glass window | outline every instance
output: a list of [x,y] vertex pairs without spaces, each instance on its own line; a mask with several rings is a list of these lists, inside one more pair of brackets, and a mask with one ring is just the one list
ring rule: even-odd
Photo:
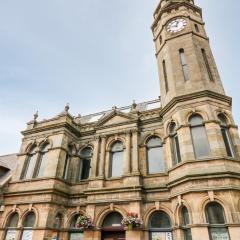
[[123,218],[121,214],[117,212],[113,212],[109,214],[108,214],[106,218],[104,220],[103,224],[103,228],[115,228],[119,227],[122,228],[122,226],[121,222]]
[[151,174],[160,173],[165,171],[164,157],[163,154],[163,147],[161,139],[157,137],[153,137],[149,139],[147,143],[147,151],[148,169],[148,173]]
[[68,152],[66,155],[64,165],[63,174],[63,178],[64,180],[68,180],[69,176],[69,171],[71,159],[72,152],[72,148],[70,146]]
[[24,229],[22,233],[22,237],[21,240],[32,240],[33,231],[32,229],[35,225],[36,217],[34,213],[35,212],[31,212],[29,213],[28,213],[24,220],[23,225]]
[[163,71],[165,86],[166,92],[170,91],[169,90],[168,81],[168,79],[167,72],[165,59],[162,63],[163,67]]
[[180,150],[179,141],[177,133],[177,127],[175,123],[172,123],[170,126],[169,131],[170,129],[171,146],[172,150],[173,164],[175,165],[181,162],[181,155]]
[[204,49],[201,49],[204,62],[207,72],[208,80],[210,81],[214,81],[214,80],[211,69],[208,59],[206,52]]
[[229,240],[229,236],[228,229],[225,225],[225,219],[224,210],[222,206],[218,203],[214,202],[207,204],[205,211],[206,211],[206,217],[207,221],[210,225],[209,226],[209,232],[211,239],[211,240],[220,239]]
[[118,177],[122,176],[123,170],[123,152],[124,154],[123,143],[119,141],[113,144],[111,151],[111,157],[109,167],[109,177]]
[[206,132],[205,127],[203,124],[203,120],[201,116],[199,115],[194,115],[190,118],[191,132],[192,138],[195,155],[196,158],[206,157],[210,155],[210,148]]
[[43,177],[44,175],[44,170],[45,172],[47,158],[48,152],[50,145],[48,144],[46,145],[45,145],[41,151],[39,159],[38,168],[37,172],[36,177]]
[[76,228],[76,226],[77,220],[80,215],[78,214],[79,215],[75,215],[72,219],[71,224],[70,222],[70,227],[71,229],[69,233],[69,239],[72,240],[81,240],[85,239],[83,237],[83,231],[80,230]]
[[165,240],[172,239],[172,226],[171,221],[169,217],[165,212],[161,211],[156,211],[150,216],[149,223],[149,228],[150,240],[161,239]]
[[89,178],[91,170],[91,167],[92,153],[93,155],[92,150],[90,147],[86,147],[88,148],[85,148],[81,151],[80,156],[81,159],[80,160],[79,167],[78,180],[84,180]]
[[182,221],[184,236],[184,240],[192,240],[192,237],[191,230],[188,226],[190,223],[189,213],[187,208],[184,206],[182,209]]
[[8,220],[6,225],[7,229],[6,236],[5,235],[5,240],[16,240],[16,233],[17,233],[15,228],[19,227],[18,226],[19,217],[18,213],[15,213],[11,215]]
[[199,29],[198,25],[196,24],[195,23],[195,28],[196,32],[200,32]]
[[60,229],[62,225],[62,221],[63,219],[62,214],[58,213],[55,218],[54,227],[54,228],[59,229]]
[[37,154],[36,149],[37,151],[36,147],[33,147],[31,151],[28,155],[28,157],[25,163],[23,176],[21,177],[24,179],[31,179],[33,176],[36,163],[37,159]]
[[232,157],[234,157],[234,150],[233,146],[232,141],[228,127],[227,120],[225,116],[221,114],[217,117],[219,117],[221,130],[222,135],[226,151],[227,155],[227,156]]
[[184,77],[185,81],[188,81],[189,79],[189,72],[187,63],[185,54],[184,49],[180,49],[179,51],[180,59],[182,67]]

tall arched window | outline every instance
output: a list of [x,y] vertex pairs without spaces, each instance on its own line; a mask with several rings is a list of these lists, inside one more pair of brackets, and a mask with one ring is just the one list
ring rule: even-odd
[[102,239],[125,239],[125,232],[121,222],[123,218],[121,214],[117,212],[113,212],[109,214],[108,214],[104,220],[102,226]]
[[19,217],[18,213],[15,213],[11,214],[8,220],[6,225],[7,231],[6,230],[5,240],[16,240],[16,235],[17,231],[16,230],[18,226]]
[[180,59],[182,67],[183,74],[185,82],[186,81],[190,80],[189,79],[189,72],[188,65],[187,63],[185,54],[184,49],[180,49],[179,52]]
[[223,208],[220,204],[215,202],[212,202],[207,205],[205,210],[207,222],[209,223],[209,233],[211,237],[211,239],[220,239],[229,240],[228,228],[225,226],[226,222]]
[[34,171],[36,165],[37,159],[37,149],[35,145],[28,154],[28,156],[25,162],[22,174],[21,179],[31,179],[33,177]]
[[184,206],[182,209],[182,223],[184,234],[184,240],[192,240],[192,238],[191,229],[189,227],[190,221],[188,209]]
[[171,123],[169,129],[170,136],[171,140],[171,146],[172,150],[173,164],[175,165],[181,162],[181,156],[179,142],[177,131],[177,127],[175,123]]
[[60,232],[62,227],[63,221],[63,217],[61,213],[58,213],[55,217],[53,228],[54,228],[56,232],[55,239],[60,239]]
[[161,211],[155,211],[150,217],[148,226],[149,228],[150,240],[161,239],[172,239],[172,225],[171,221],[169,217],[165,212]]
[[72,219],[70,223],[69,239],[69,240],[73,240],[77,239],[81,240],[85,239],[83,237],[83,231],[78,228],[77,228],[76,224],[79,216],[80,216],[80,214],[76,214]]
[[190,125],[191,129],[192,140],[195,154],[195,157],[198,158],[206,157],[210,155],[210,148],[207,136],[205,127],[203,122],[203,118],[200,115],[196,114],[192,116],[191,116],[189,120]]
[[120,141],[118,141],[114,143],[111,149],[111,154],[109,168],[109,177],[118,177],[122,176],[123,172],[123,164],[124,150],[123,143]]
[[85,147],[80,153],[80,158],[78,174],[78,181],[84,180],[89,178],[91,170],[91,162],[93,153],[92,148],[88,147]]
[[29,212],[31,213],[28,213],[24,220],[23,225],[23,230],[21,240],[32,240],[33,232],[33,227],[35,226],[36,218],[35,213],[33,212]]
[[220,124],[222,135],[226,150],[227,156],[232,157],[234,157],[234,151],[231,137],[229,131],[226,117],[222,114],[221,113],[218,117],[220,122]]
[[38,161],[38,165],[36,171],[36,177],[39,178],[44,176],[44,172],[46,167],[46,163],[48,155],[48,151],[50,147],[50,144],[45,144],[43,148],[41,149],[40,154]]
[[151,137],[147,142],[147,151],[148,169],[148,173],[151,174],[160,173],[165,171],[165,166],[163,152],[163,144],[160,138],[158,137]]
[[69,171],[71,159],[72,153],[72,147],[69,147],[68,151],[65,158],[63,172],[63,178],[64,180],[68,180],[69,176]]

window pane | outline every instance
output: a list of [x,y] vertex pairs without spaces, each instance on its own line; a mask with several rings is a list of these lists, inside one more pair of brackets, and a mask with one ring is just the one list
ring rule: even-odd
[[189,121],[189,122],[191,125],[192,126],[202,125],[203,123],[203,118],[199,115],[195,115],[191,117]]
[[230,239],[229,236],[227,228],[211,228],[210,227],[209,232],[210,230],[211,240],[228,240]]
[[234,156],[234,153],[232,144],[230,136],[228,129],[227,129],[223,127],[221,129],[222,134],[223,138],[223,139],[225,146],[227,154],[227,156],[232,157]]
[[83,239],[84,235],[84,234],[79,232],[77,233],[70,233],[70,240],[83,240],[84,238]]
[[72,220],[70,226],[70,228],[76,228],[76,226],[77,220],[80,215],[75,215]]
[[122,142],[116,142],[112,147],[111,151],[113,152],[122,151],[123,151],[123,146]]
[[90,167],[91,159],[81,159],[82,163],[82,171],[81,178],[82,180],[90,178],[89,177],[90,171]]
[[169,91],[168,80],[166,66],[166,64],[165,59],[162,64],[163,64],[163,72],[165,84],[166,93],[167,92]]
[[123,166],[123,152],[113,152],[112,155],[110,170],[109,177],[118,177],[122,176]]
[[86,148],[85,148],[82,150],[80,155],[82,156],[80,157],[87,158],[91,158],[92,156],[92,149],[88,147]]
[[31,179],[33,175],[33,173],[35,166],[37,158],[37,154],[33,154],[35,155],[30,156],[28,160],[28,165],[26,171],[25,178],[27,179]]
[[205,127],[203,126],[198,126],[200,127],[195,127],[191,128],[193,143],[196,158],[205,157],[209,156],[210,154],[210,149],[207,136],[206,134]]
[[191,229],[185,229],[184,231],[184,235],[185,239],[183,240],[192,240],[192,238]]
[[148,173],[152,174],[157,173],[164,172],[165,168],[163,153],[163,148],[161,147],[154,147],[156,148],[152,148],[148,149]]
[[39,165],[40,163],[39,168],[38,172],[37,177],[43,177],[44,175],[45,167],[48,153],[47,155],[46,151],[45,153],[41,153],[41,156],[39,162],[40,160]]
[[188,209],[185,207],[183,207],[182,211],[183,225],[185,226],[189,224],[190,223]]
[[24,221],[24,227],[29,227],[30,228],[34,227],[36,218],[35,219],[35,215],[32,211],[31,213],[29,213],[26,217]]
[[16,230],[8,230],[6,235],[5,240],[16,240]]
[[181,162],[181,157],[179,143],[178,137],[176,134],[172,139],[173,151],[174,163],[177,164]]
[[65,180],[67,180],[68,176],[68,171],[70,163],[70,155],[68,154],[67,153],[64,165],[63,178]]
[[32,240],[33,231],[31,230],[24,230],[22,236],[21,240]]
[[123,218],[122,215],[116,212],[112,212],[114,213],[110,213],[109,216],[108,214],[103,223],[103,227],[105,228],[118,227],[122,227],[121,222]]
[[19,217],[18,213],[14,213],[14,214],[10,216],[9,221],[8,219],[7,227],[14,227],[12,228],[17,227],[19,219]]
[[204,49],[202,49],[202,52],[203,58],[207,72],[207,74],[209,81],[214,81],[214,80],[211,70],[208,60],[206,53]]
[[163,145],[162,144],[162,142],[160,138],[158,137],[152,137],[149,141],[148,139],[147,146],[148,147],[155,147]]
[[153,213],[151,217],[150,216],[150,220],[149,227],[152,228],[161,228],[165,229],[167,228],[171,228],[171,222],[169,217],[165,212],[159,211],[154,213]]
[[217,203],[211,203],[207,205],[206,209],[207,219],[210,224],[224,224],[225,222],[224,211],[221,205]]
[[172,233],[170,232],[153,232],[149,235],[151,235],[151,239],[149,240],[172,240]]
[[189,72],[188,67],[189,66],[186,65],[182,66],[183,70],[183,73],[185,81],[188,81],[189,79]]

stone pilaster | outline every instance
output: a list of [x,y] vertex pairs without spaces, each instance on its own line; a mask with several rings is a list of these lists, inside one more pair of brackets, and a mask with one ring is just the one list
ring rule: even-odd
[[132,133],[132,173],[139,174],[139,162],[138,145],[139,145],[138,142],[138,130],[134,130]]

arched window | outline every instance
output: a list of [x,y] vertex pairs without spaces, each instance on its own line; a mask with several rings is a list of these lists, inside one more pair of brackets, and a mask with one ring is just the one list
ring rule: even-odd
[[36,165],[37,159],[37,149],[35,145],[28,154],[28,156],[25,162],[22,175],[21,178],[22,179],[31,179],[33,177],[34,171]]
[[210,148],[207,136],[205,127],[203,122],[203,118],[200,115],[196,114],[192,116],[191,116],[189,120],[190,125],[191,127],[191,131],[192,139],[195,155],[196,158],[200,158],[209,156],[210,154]]
[[148,169],[148,173],[151,174],[159,173],[164,172],[165,168],[163,152],[163,145],[161,139],[158,137],[151,137],[147,142],[147,151]]
[[123,218],[121,214],[117,212],[113,212],[109,214],[108,214],[104,220],[102,226],[103,232],[102,230],[102,235],[103,239],[126,239],[124,229],[121,223],[121,222]]
[[36,177],[38,177],[39,178],[44,176],[44,172],[46,167],[46,163],[48,155],[48,151],[50,147],[50,144],[45,144],[43,148],[41,149],[39,158],[38,160],[38,164],[36,172]]
[[180,49],[179,52],[180,59],[182,67],[183,74],[185,82],[186,81],[190,80],[189,79],[189,72],[188,65],[187,63],[185,54],[184,49]]
[[123,143],[120,141],[118,141],[114,143],[111,149],[111,154],[109,168],[109,177],[118,177],[122,176],[123,170],[123,162],[124,152]]
[[35,213],[33,212],[29,212],[31,213],[28,213],[24,220],[23,225],[23,230],[21,240],[32,240],[33,232],[32,228],[35,226],[36,218]]
[[78,228],[77,228],[76,224],[79,216],[80,216],[80,214],[76,214],[72,219],[70,223],[70,229],[69,236],[69,240],[73,240],[77,239],[81,240],[85,239],[83,237],[83,231]]
[[227,156],[232,157],[234,157],[234,151],[231,137],[229,131],[226,117],[222,114],[221,114],[217,117],[219,118],[220,124],[223,140],[224,142],[227,155]]
[[71,159],[72,153],[72,147],[69,147],[68,151],[65,158],[63,172],[63,178],[64,180],[68,180],[69,176],[69,171]]
[[207,205],[205,210],[207,222],[209,223],[209,233],[211,237],[211,239],[224,239],[229,240],[228,228],[225,225],[226,221],[225,220],[224,210],[222,206],[218,203],[214,202],[212,202]]
[[56,229],[56,234],[55,232],[56,236],[55,234],[55,239],[60,239],[60,232],[63,222],[63,217],[61,213],[58,213],[55,217],[53,228]]
[[19,217],[18,213],[14,213],[12,214],[11,214],[7,222],[6,226],[7,230],[6,233],[5,240],[10,240],[8,239],[15,240],[16,240],[16,233],[17,233],[16,229],[18,226]]
[[172,154],[173,160],[173,164],[175,165],[181,162],[181,156],[179,142],[177,131],[177,127],[175,123],[171,123],[170,127],[169,128],[170,135],[171,141]]
[[192,238],[191,229],[189,227],[190,221],[188,209],[184,206],[182,209],[182,223],[184,234],[184,240],[192,240]]
[[172,225],[171,221],[169,217],[165,212],[161,211],[155,211],[150,217],[148,226],[149,228],[150,240],[161,239],[172,239]]
[[92,148],[88,147],[85,147],[80,153],[80,158],[78,174],[77,180],[79,181],[84,180],[89,178],[91,170],[91,163],[93,152],[92,153]]

